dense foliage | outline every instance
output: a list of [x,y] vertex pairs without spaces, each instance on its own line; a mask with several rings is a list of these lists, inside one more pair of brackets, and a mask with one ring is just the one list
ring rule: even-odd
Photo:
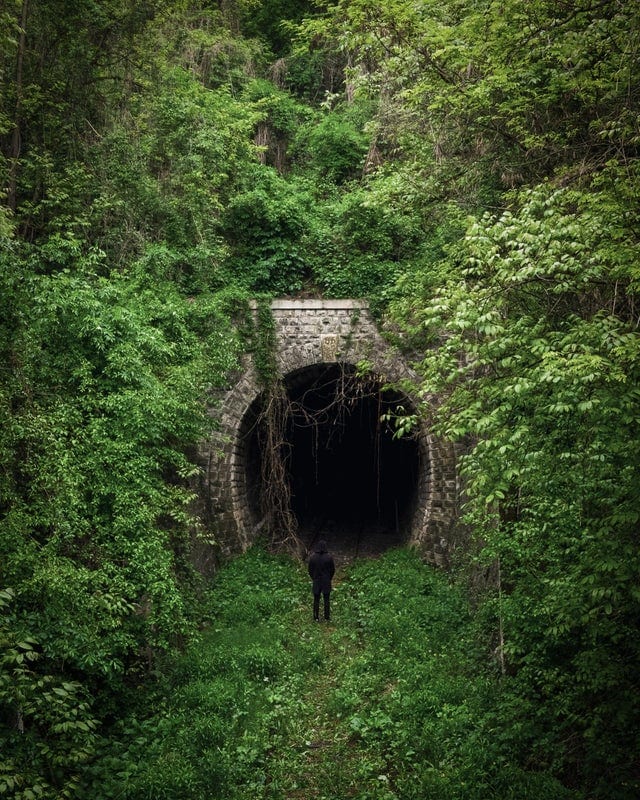
[[166,668],[153,704],[146,698],[114,730],[108,746],[95,760],[78,795],[96,798],[198,798],[210,796],[241,800],[301,797],[340,800],[344,798],[472,800],[497,796],[522,800],[570,800],[576,796],[552,777],[520,768],[512,738],[496,732],[494,705],[500,696],[462,589],[421,562],[414,552],[400,550],[341,569],[333,595],[334,625],[310,625],[311,595],[303,566],[254,549],[222,569],[211,593],[211,618],[198,643]]
[[[510,774],[524,797],[562,797],[559,780],[579,797],[625,800],[638,796],[640,776],[638,659],[639,381],[640,12],[638,4],[616,0],[336,1],[277,0],[206,3],[196,0],[11,0],[0,7],[0,409],[0,727],[0,796],[72,798],[101,782],[105,798],[121,790],[103,777],[110,757],[136,761],[135,744],[149,741],[132,720],[109,740],[137,686],[160,678],[171,653],[195,637],[206,587],[193,565],[197,537],[215,540],[193,514],[194,449],[215,420],[205,411],[209,390],[223,383],[241,351],[247,298],[257,293],[368,296],[416,367],[425,414],[439,434],[468,445],[462,462],[470,543],[457,577],[470,588],[477,617],[473,643],[493,655],[496,674],[464,697],[457,677],[427,702],[414,685],[397,701],[379,685],[384,703],[358,715],[346,699],[336,706],[357,736],[395,754],[394,783],[401,796],[486,797],[510,793]],[[201,741],[222,755],[207,778],[187,758],[175,773],[161,736],[133,780],[131,796],[161,796],[160,775],[176,796],[197,797],[203,781],[235,787],[264,753],[263,706],[245,668],[233,682],[220,662],[233,626],[241,637],[242,590],[217,587],[229,604],[227,632],[206,642],[221,671],[197,691],[239,710],[257,702],[256,718],[235,720],[240,745],[211,711],[217,738]],[[428,639],[405,623],[394,641],[407,665],[432,664]],[[362,797],[392,798],[388,764],[376,764],[380,781],[360,773]],[[186,699],[163,730],[185,744],[197,692]],[[314,671],[318,643],[308,642],[286,668],[293,682]],[[385,649],[386,616],[378,630],[380,678],[392,686],[399,665]],[[258,636],[241,657],[281,662]],[[343,684],[364,691],[375,657]],[[466,678],[479,666],[452,644],[448,658],[460,659]],[[276,729],[299,711],[280,695]],[[300,589],[287,571],[280,574],[289,603]],[[394,572],[391,595],[410,591]],[[407,737],[424,744],[406,757]],[[191,650],[183,669],[199,669]]]

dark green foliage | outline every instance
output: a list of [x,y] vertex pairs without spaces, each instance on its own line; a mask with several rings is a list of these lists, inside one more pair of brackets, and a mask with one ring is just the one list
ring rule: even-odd
[[174,262],[174,279],[187,290],[200,290],[223,285],[217,268],[225,253],[219,223],[222,208],[236,174],[253,155],[249,137],[256,115],[233,99],[227,88],[208,90],[183,68],[175,68],[162,75],[152,97],[133,104],[134,119],[116,120],[113,127],[89,153],[97,162],[96,177],[100,186],[100,195],[93,201],[91,229],[99,244],[114,260],[126,262],[139,255],[147,246],[165,246]]
[[[30,581],[24,592],[31,608],[42,608],[52,647],[70,648],[58,655],[84,669],[95,663],[98,672],[119,671],[123,655],[133,646],[126,629],[116,621],[128,616],[134,629],[161,630],[161,647],[183,630],[181,604],[170,598],[182,560],[191,493],[175,485],[194,471],[183,450],[205,432],[207,423],[201,401],[204,391],[233,365],[233,340],[228,324],[209,302],[206,328],[198,318],[205,299],[189,303],[167,283],[163,298],[140,283],[72,273],[68,269],[51,276],[17,277],[11,268],[16,261],[3,265],[3,287],[18,313],[6,331],[4,357],[15,366],[9,380],[3,382],[4,403],[12,412],[4,432],[4,497],[6,512],[2,551],[6,554],[5,581]],[[75,581],[83,588],[74,596],[93,598],[78,617],[78,642],[74,644],[74,609],[65,596],[76,594]],[[37,566],[13,560],[22,547],[40,554]],[[99,646],[84,637],[85,626],[104,626]],[[113,603],[100,597],[111,590],[118,585]],[[151,570],[155,574],[154,589],[144,588]],[[142,603],[137,614],[132,614],[131,602]],[[114,660],[112,664],[102,663],[102,651]],[[161,617],[170,627],[156,625]]]
[[236,194],[226,206],[222,223],[225,236],[230,245],[230,253],[223,268],[228,281],[258,292],[271,291],[277,294],[287,294],[300,289],[307,273],[305,260],[300,241],[307,225],[307,215],[311,197],[293,187],[272,169],[256,167],[247,174],[246,182],[253,178],[250,186]]
[[369,143],[368,138],[347,114],[332,111],[301,128],[293,144],[293,149],[297,163],[318,173],[320,177],[338,185],[361,175]]
[[375,297],[393,285],[411,256],[416,256],[420,249],[421,233],[414,218],[403,214],[387,214],[381,206],[370,202],[370,195],[363,189],[355,189],[346,194],[326,203],[321,213],[317,215],[305,241],[305,248],[310,258],[315,282],[328,297]]
[[[210,426],[202,402],[205,392],[234,365],[234,334],[226,314],[227,300],[203,297],[189,301],[171,283],[99,276],[105,267],[100,253],[82,257],[77,241],[51,238],[45,250],[7,245],[0,264],[2,294],[11,312],[2,318],[2,359],[12,369],[3,371],[0,383],[3,419],[0,448],[2,512],[0,550],[3,586],[11,586],[13,603],[3,628],[3,645],[11,648],[3,662],[2,685],[7,711],[2,720],[3,779],[28,794],[43,785],[44,797],[73,795],[81,764],[92,755],[96,716],[114,712],[135,676],[154,668],[159,656],[184,642],[193,633],[193,602],[198,583],[188,554],[198,525],[190,509],[194,496],[188,482],[198,470],[186,453]],[[32,267],[38,253],[43,273]],[[95,695],[93,716],[86,699]]]
[[62,675],[53,675],[39,669],[42,652],[39,642],[25,633],[28,629],[23,621],[18,621],[13,608],[15,593],[12,589],[0,590],[0,710],[2,753],[0,757],[0,794],[18,798],[72,796],[77,789],[81,772],[87,762],[95,754],[97,720],[92,716],[88,694],[81,684]]
[[250,37],[258,37],[266,43],[272,53],[277,57],[286,55],[290,47],[290,39],[289,26],[300,21],[306,16],[312,14],[316,8],[315,3],[308,0],[267,0],[259,3],[245,2],[245,8],[240,8],[240,26],[244,35]]
[[[262,162],[277,169],[281,173],[285,173],[291,168],[291,144],[295,139],[300,126],[312,117],[312,112],[307,106],[302,104],[290,93],[278,88],[268,80],[253,80],[246,88],[244,95],[245,101],[251,104],[261,116],[256,132],[255,140],[259,147]],[[291,186],[293,192],[295,187]]]

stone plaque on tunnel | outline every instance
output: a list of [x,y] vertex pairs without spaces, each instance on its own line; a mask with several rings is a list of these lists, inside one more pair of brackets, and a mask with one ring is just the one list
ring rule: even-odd
[[338,353],[339,337],[333,334],[323,335],[321,341],[321,358],[323,362],[333,362],[338,360]]

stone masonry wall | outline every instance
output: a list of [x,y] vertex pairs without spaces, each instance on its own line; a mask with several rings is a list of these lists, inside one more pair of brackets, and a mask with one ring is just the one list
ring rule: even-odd
[[[316,300],[275,300],[272,305],[277,341],[277,361],[280,374],[284,377],[298,370],[324,363],[342,362],[355,365],[365,360],[386,382],[411,377],[409,368],[381,336],[365,302],[352,300]],[[201,454],[203,477],[200,490],[206,527],[223,553],[228,554],[246,549],[260,531],[260,521],[252,518],[248,496],[246,438],[253,420],[251,409],[261,392],[249,359],[244,371],[228,389],[221,406],[211,411],[220,421],[219,429],[210,441],[203,443]],[[419,434],[421,472],[409,541],[421,550],[428,561],[441,566],[447,565],[447,551],[453,546],[457,524],[458,494],[454,452],[451,446],[438,440],[426,429]]]

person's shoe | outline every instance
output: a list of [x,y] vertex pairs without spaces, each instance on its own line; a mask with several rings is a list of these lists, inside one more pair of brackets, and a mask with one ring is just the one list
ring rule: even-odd
[[319,618],[314,618],[314,622],[317,623],[321,622],[320,621]]

